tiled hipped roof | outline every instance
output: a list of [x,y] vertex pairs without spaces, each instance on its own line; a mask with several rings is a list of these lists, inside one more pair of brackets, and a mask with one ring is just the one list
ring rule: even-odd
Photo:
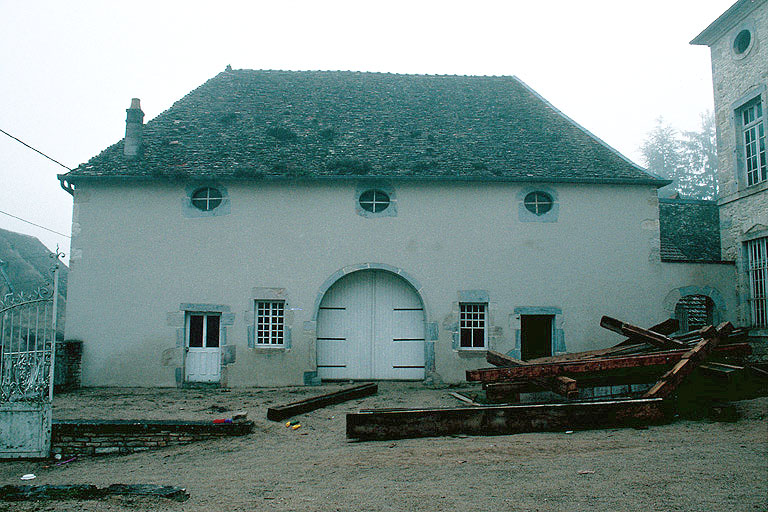
[[719,213],[716,201],[710,201],[683,199],[659,199],[660,240],[661,256],[662,261],[705,262],[717,262],[721,261],[720,246]]
[[133,161],[124,157],[122,140],[64,176],[67,181],[107,177],[178,179],[217,179],[354,177],[421,178],[618,183],[640,183],[660,186],[666,183],[635,165],[569,119],[515,77],[438,76],[326,71],[263,71],[227,69],[193,91],[145,125],[141,155]]

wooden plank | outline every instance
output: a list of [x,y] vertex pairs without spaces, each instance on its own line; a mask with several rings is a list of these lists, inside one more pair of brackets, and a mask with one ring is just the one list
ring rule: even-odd
[[644,396],[648,398],[660,397],[663,398],[668,396],[675,391],[683,380],[701,364],[717,345],[720,341],[720,336],[726,336],[733,330],[733,326],[727,321],[716,329],[713,327],[703,333],[704,338],[693,348],[684,354],[682,358],[649,389]]
[[572,430],[644,425],[662,423],[669,419],[669,406],[661,399],[635,399],[548,404],[516,405],[461,408],[384,410],[372,410],[346,414],[346,434],[348,438],[362,440],[377,440],[454,435],[504,435],[524,432]]
[[458,392],[449,392],[449,395],[461,401],[470,405],[477,406],[482,406],[483,404],[478,403],[468,396]]
[[657,333],[650,330],[622,322],[621,321],[607,316],[603,316],[600,321],[600,325],[607,329],[624,335],[634,340],[650,343],[657,347],[666,349],[675,348],[689,348],[686,344],[662,334]]
[[376,394],[378,389],[377,383],[368,383],[343,389],[339,391],[309,398],[284,405],[268,408],[267,414],[267,418],[274,421],[280,421],[307,412],[331,405],[354,399]]

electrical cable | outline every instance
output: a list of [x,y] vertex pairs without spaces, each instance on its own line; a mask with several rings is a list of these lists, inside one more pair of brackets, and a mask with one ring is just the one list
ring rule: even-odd
[[45,230],[59,235],[67,238],[71,238],[71,236],[67,235],[46,227],[27,220],[22,218],[0,210],[0,213],[11,217]]

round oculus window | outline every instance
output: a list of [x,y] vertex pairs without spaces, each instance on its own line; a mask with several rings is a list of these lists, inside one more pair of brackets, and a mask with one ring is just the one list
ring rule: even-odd
[[738,55],[742,55],[749,49],[752,37],[751,32],[747,29],[745,29],[740,31],[737,35],[734,40],[733,47],[734,52]]
[[367,190],[362,193],[359,198],[359,204],[362,209],[372,213],[378,213],[387,209],[390,204],[390,198],[388,194],[380,190],[373,189],[371,190]]
[[192,205],[196,208],[202,211],[211,211],[220,205],[223,199],[221,192],[218,189],[210,187],[205,187],[196,190],[192,195],[191,198]]
[[525,196],[524,201],[525,208],[536,215],[542,215],[550,211],[553,205],[553,200],[551,196],[544,192],[536,191],[530,193]]

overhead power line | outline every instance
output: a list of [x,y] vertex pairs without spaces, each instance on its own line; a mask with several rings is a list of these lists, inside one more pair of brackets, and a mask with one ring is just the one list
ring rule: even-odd
[[30,149],[31,149],[46,158],[52,161],[62,167],[70,171],[73,170],[60,162],[49,156],[18,138],[1,129],[0,128],[0,132],[15,140]]
[[71,236],[67,235],[46,227],[27,220],[22,218],[0,210],[0,213],[11,217],[26,223],[48,231],[59,235],[67,238],[71,238]]

